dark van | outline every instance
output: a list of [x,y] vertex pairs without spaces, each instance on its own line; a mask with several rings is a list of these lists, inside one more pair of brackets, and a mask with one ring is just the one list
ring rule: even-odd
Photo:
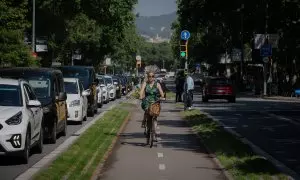
[[94,116],[95,112],[96,114],[98,110],[97,100],[98,100],[97,90],[98,80],[96,77],[96,74],[94,68],[90,66],[62,66],[58,67],[54,67],[62,71],[64,77],[69,78],[77,78],[81,81],[83,85],[85,90],[91,89],[90,90],[90,96],[88,96],[88,111],[90,115],[90,116]]
[[58,133],[62,133],[63,136],[66,136],[67,132],[67,115],[68,115],[66,102],[67,96],[65,91],[63,77],[62,73],[58,70],[53,69],[49,68],[26,68],[21,67],[17,68],[5,68],[0,70],[0,77],[7,77],[17,79],[21,78],[27,80],[32,87],[33,87],[38,99],[41,103],[43,108],[44,118],[42,123],[44,139],[49,139],[51,143],[56,143],[56,138]]

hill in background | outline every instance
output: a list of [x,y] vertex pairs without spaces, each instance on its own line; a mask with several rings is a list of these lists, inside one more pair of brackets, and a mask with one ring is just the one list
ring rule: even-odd
[[158,37],[164,39],[170,39],[172,34],[171,28],[171,24],[175,21],[177,16],[175,11],[174,13],[164,15],[156,16],[151,16],[147,17],[145,16],[141,16],[136,19],[136,24],[138,32],[141,35],[147,39],[152,38],[156,38]]

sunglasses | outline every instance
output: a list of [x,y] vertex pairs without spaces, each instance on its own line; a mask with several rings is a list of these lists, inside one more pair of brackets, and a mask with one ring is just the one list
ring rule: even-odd
[[152,75],[148,76],[148,78],[153,78],[154,76],[155,75]]

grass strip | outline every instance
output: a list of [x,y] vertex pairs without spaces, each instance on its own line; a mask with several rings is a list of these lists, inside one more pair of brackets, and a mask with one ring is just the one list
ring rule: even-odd
[[173,92],[169,91],[168,90],[166,94],[167,100],[174,100],[175,101],[176,94]]
[[66,151],[60,155],[58,157],[48,168],[43,170],[36,175],[33,179],[38,180],[42,180],[47,179],[47,180],[76,179],[90,179],[97,166],[102,160],[104,155],[109,148],[114,138],[116,137],[119,130],[126,117],[129,115],[129,104],[122,104],[122,108],[120,105],[117,107],[109,111],[99,120],[78,138],[74,144]]
[[188,121],[194,131],[199,134],[204,144],[215,154],[217,158],[226,170],[231,174],[234,179],[238,180],[249,179],[253,180],[268,179],[276,179],[285,180],[289,179],[289,177],[279,172],[269,161],[262,157],[255,154],[251,148],[247,145],[243,143],[237,138],[233,135],[226,131],[216,122],[209,118],[198,110],[192,110],[183,112],[184,119]]

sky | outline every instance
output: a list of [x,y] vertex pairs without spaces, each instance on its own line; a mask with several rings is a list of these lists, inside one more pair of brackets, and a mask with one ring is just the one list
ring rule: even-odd
[[176,0],[138,0],[138,4],[136,6],[135,12],[139,13],[141,17],[142,16],[158,16],[164,14],[169,14],[176,11],[177,7],[176,2]]

